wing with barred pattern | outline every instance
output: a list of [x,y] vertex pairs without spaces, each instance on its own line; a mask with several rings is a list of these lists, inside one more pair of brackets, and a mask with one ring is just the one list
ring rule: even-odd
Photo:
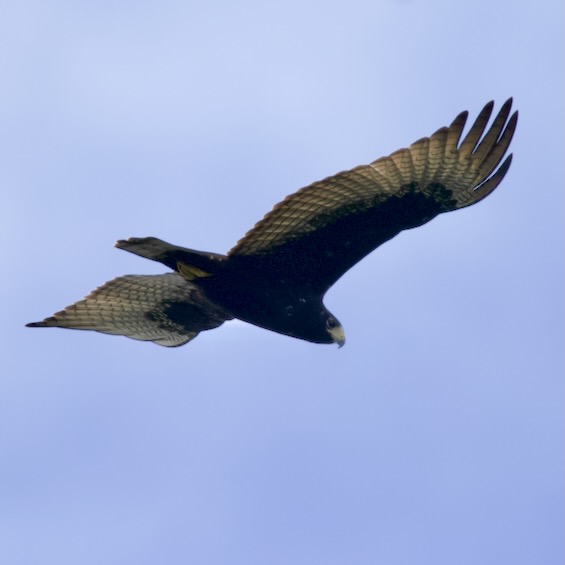
[[252,258],[260,258],[261,264],[289,274],[290,279],[323,292],[351,267],[370,252],[403,230],[421,225],[441,213],[469,206],[483,199],[499,185],[509,168],[512,155],[505,156],[517,124],[517,111],[510,117],[511,98],[502,107],[489,129],[484,133],[494,105],[491,101],[485,106],[461,143],[460,139],[467,119],[468,112],[460,113],[451,125],[389,156],[314,183],[290,195],[277,205],[229,251],[228,256],[252,263]]
[[27,324],[28,327],[54,327],[89,330],[116,335],[122,335],[138,340],[149,341],[168,347],[180,346],[195,338],[200,331],[216,328],[233,317],[204,297],[200,289],[175,272],[159,275],[126,275],[112,280],[95,290],[85,298],[42,321]]

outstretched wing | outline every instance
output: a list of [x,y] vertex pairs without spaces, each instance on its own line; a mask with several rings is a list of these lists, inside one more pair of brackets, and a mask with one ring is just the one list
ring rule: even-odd
[[27,324],[28,327],[56,327],[76,329],[91,330],[109,334],[122,335],[135,339],[147,341],[170,347],[183,345],[198,335],[200,331],[215,328],[232,317],[206,299],[198,288],[176,273],[168,273],[160,275],[127,275],[113,279],[94,291],[84,299],[47,318],[41,322]]
[[488,131],[483,135],[493,109],[493,102],[489,102],[483,109],[463,141],[459,143],[467,118],[467,111],[458,115],[451,125],[389,156],[314,183],[285,198],[234,246],[227,255],[244,263],[261,265],[286,276],[290,280],[324,292],[346,271],[371,251],[403,230],[421,225],[441,213],[469,206],[483,199],[497,187],[504,177],[511,163],[511,154],[500,164],[506,153],[517,125],[517,111],[509,118],[512,102],[510,98],[502,107]]

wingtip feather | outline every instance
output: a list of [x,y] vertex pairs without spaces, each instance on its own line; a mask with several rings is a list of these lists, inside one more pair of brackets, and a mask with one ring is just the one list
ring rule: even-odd
[[512,154],[510,154],[504,161],[492,176],[488,178],[474,190],[474,195],[475,197],[471,203],[474,204],[484,199],[498,187],[506,175],[510,167],[512,160]]
[[494,105],[494,101],[490,100],[483,108],[460,145],[459,150],[460,154],[464,156],[470,156],[476,148],[478,143],[482,136],[492,113]]

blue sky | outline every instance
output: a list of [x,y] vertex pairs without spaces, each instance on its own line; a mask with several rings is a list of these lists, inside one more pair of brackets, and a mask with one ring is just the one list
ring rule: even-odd
[[[0,183],[2,190],[0,233],[4,264],[0,412],[0,562],[14,564],[338,564],[554,564],[562,561],[563,439],[563,10],[562,2],[407,0],[331,2],[22,2],[5,5],[0,26]],[[26,329],[23,324],[46,317],[121,273],[162,273],[165,268],[112,248],[118,238],[152,235],[187,247],[224,252],[283,196],[322,177],[386,155],[447,124],[464,108],[475,115],[490,98],[500,103],[512,95],[521,114],[510,172],[495,193],[477,206],[443,216],[386,244],[349,272],[326,296],[326,305],[343,322],[349,342],[341,349],[304,343],[235,321],[175,350],[90,332]]]

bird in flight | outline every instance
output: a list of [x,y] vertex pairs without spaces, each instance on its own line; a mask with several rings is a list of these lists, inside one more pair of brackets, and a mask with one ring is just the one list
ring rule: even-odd
[[115,247],[164,264],[174,272],[157,275],[126,275],[111,280],[84,298],[40,322],[28,323],[27,327],[55,327],[90,330],[148,341],[170,347],[183,345],[203,331],[219,327],[223,322],[236,318],[275,332],[312,342],[345,344],[345,333],[339,321],[323,304],[324,294],[343,274],[369,253],[404,230],[422,225],[440,214],[472,205],[486,197],[500,184],[510,167],[512,155],[505,156],[517,125],[517,111],[510,115],[512,102],[509,98],[486,130],[494,105],[491,100],[481,111],[465,137],[461,140],[468,113],[460,113],[450,126],[376,161],[337,174],[298,190],[279,203],[224,255],[179,247],[153,237],[119,240]]

